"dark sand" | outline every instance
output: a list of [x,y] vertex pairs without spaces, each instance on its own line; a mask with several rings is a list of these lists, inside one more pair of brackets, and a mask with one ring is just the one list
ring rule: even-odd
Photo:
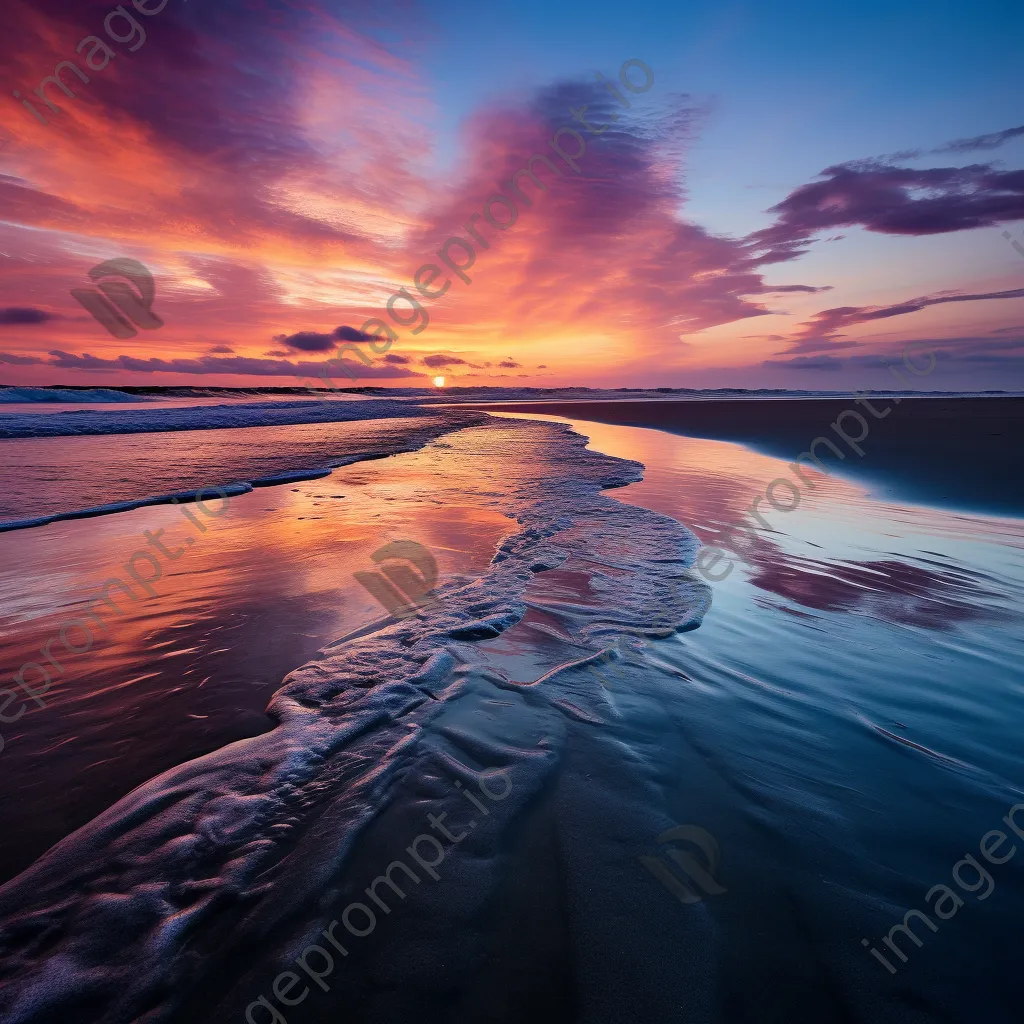
[[[490,403],[470,406],[493,412],[542,413],[613,424],[656,428],[683,435],[739,442],[776,457],[793,460],[819,436],[829,437],[844,454],[841,461],[822,443],[815,451],[830,470],[874,483],[881,497],[1001,514],[1019,514],[1024,508],[1024,399],[1012,397],[868,398],[879,418],[851,399],[740,399],[608,401],[549,401],[522,403]],[[865,454],[859,455],[832,427],[845,409],[860,413],[868,427],[863,441],[855,441],[865,431],[855,416],[845,416],[841,426]]]

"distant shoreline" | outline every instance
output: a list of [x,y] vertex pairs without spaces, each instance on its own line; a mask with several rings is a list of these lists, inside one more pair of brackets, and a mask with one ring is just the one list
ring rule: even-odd
[[725,387],[703,389],[652,387],[648,388],[530,387],[504,387],[489,385],[461,386],[393,386],[363,385],[334,389],[275,385],[231,386],[189,384],[177,385],[84,385],[50,384],[0,384],[0,402],[7,391],[70,392],[85,394],[93,392],[118,392],[128,396],[176,397],[269,395],[325,397],[343,395],[402,398],[419,397],[432,403],[501,402],[602,401],[649,401],[805,399],[851,398],[859,394],[910,397],[1024,397],[1024,391],[909,391],[897,389],[830,390],[766,389]]

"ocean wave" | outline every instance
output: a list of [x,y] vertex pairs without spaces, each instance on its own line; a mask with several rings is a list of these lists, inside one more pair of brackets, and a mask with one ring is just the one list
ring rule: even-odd
[[[336,643],[287,677],[267,708],[277,727],[175,768],[135,790],[0,889],[0,1008],[8,1023],[242,1020],[276,975],[319,936],[344,903],[397,858],[429,813],[464,825],[470,811],[459,787],[504,768],[512,789],[445,864],[444,876],[394,901],[373,940],[346,954],[311,1019],[364,1016],[377,1020],[435,1019],[453,990],[470,990],[497,933],[515,935],[515,925],[495,919],[488,908],[506,884],[509,858],[516,844],[540,842],[545,851],[535,883],[561,906],[557,926],[578,949],[574,992],[582,1005],[606,1004],[613,1019],[643,993],[609,991],[608,956],[625,941],[598,916],[610,900],[624,928],[647,881],[639,871],[582,906],[579,897],[624,856],[623,845],[642,843],[666,824],[645,742],[625,736],[620,724],[640,706],[656,722],[658,702],[680,682],[644,656],[635,639],[697,626],[710,603],[709,588],[689,573],[699,542],[669,517],[616,501],[602,491],[641,479],[641,465],[587,451],[584,439],[562,424],[490,420],[446,436],[445,442],[485,466],[481,492],[521,526],[502,543],[484,575],[447,580],[418,614]],[[483,641],[514,631],[542,605],[556,663],[537,679],[517,682],[485,655]],[[587,598],[544,599],[535,584],[554,572],[586,574]],[[591,671],[593,656],[612,650],[638,685],[610,692]],[[666,900],[649,912],[670,939],[679,937]],[[657,677],[664,680],[660,697],[643,695]]]
[[149,401],[147,397],[135,396],[122,391],[107,389],[80,390],[56,388],[9,387],[0,387],[0,404],[49,403],[105,404],[116,403],[131,403]]
[[388,399],[373,399],[351,403],[325,400],[265,402],[138,410],[74,411],[52,414],[0,414],[0,439],[143,433],[340,422],[368,419],[422,416],[428,411],[413,403]]
[[[204,495],[237,496],[259,488],[324,478],[340,467],[417,450],[441,434],[486,420],[486,414],[467,410],[452,410],[416,417],[416,407],[402,406],[402,416],[387,416],[388,427],[378,429],[372,436],[347,439],[347,444],[327,439],[315,449],[298,451],[274,450],[273,441],[260,437],[254,447],[259,453],[254,462],[252,451],[247,459],[240,442],[232,446],[238,457],[225,462],[217,462],[202,475],[191,463],[169,477],[179,486],[163,493],[152,493],[153,477],[144,470],[131,479],[121,478],[116,487],[127,496],[94,504],[88,503],[89,496],[107,495],[109,484],[77,494],[74,480],[60,473],[61,497],[69,494],[71,507],[46,509],[46,498],[31,488],[24,488],[19,501],[8,505],[11,511],[34,508],[36,514],[0,520],[0,533],[48,525],[57,522],[91,518],[156,505],[194,502]],[[367,417],[346,417],[341,423],[377,419],[372,403]],[[10,492],[0,500],[0,516],[5,510],[2,502],[12,496]],[[402,428],[397,430],[391,420],[402,420]],[[182,488],[191,476],[192,488]],[[246,473],[258,467],[259,475]],[[278,449],[285,447],[278,438]],[[321,422],[340,422],[332,419]]]

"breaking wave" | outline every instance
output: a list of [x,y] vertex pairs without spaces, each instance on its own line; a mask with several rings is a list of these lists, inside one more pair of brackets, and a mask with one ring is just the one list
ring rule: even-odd
[[121,391],[108,389],[77,390],[57,388],[3,387],[0,390],[0,404],[49,403],[107,404],[114,403],[132,403],[150,400],[144,397],[137,397]]
[[328,401],[323,400],[266,402],[115,411],[70,411],[53,414],[0,414],[0,438],[33,438],[88,435],[105,435],[343,422],[366,419],[424,416],[424,409],[407,402],[384,399],[372,399],[356,402]]

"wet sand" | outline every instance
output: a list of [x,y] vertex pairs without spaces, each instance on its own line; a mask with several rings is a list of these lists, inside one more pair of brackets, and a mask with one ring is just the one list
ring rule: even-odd
[[[851,399],[704,399],[697,401],[552,401],[521,403],[466,403],[466,407],[495,412],[539,413],[613,424],[652,427],[688,436],[739,442],[791,462],[819,436],[828,436],[843,455],[842,461],[823,444],[815,452],[832,472],[872,482],[879,497],[912,500],[951,508],[1013,515],[1024,511],[1024,399],[1012,397],[974,398],[868,398],[879,418]],[[861,455],[831,427],[847,409],[862,417],[867,433],[856,418],[846,415],[839,426],[865,454]]]
[[[622,841],[642,851],[668,823],[656,797],[631,722],[631,699],[618,708],[583,663],[618,641],[696,627],[708,606],[708,588],[687,573],[698,546],[692,534],[668,517],[617,502],[601,492],[640,479],[640,465],[584,451],[581,439],[551,425],[494,421],[452,433],[417,454],[375,464],[422,458],[430,473],[419,483],[386,476],[368,511],[386,519],[390,502],[408,494],[435,507],[440,520],[461,535],[450,514],[471,489],[482,506],[514,518],[519,529],[502,540],[482,576],[449,578],[415,617],[352,633],[287,677],[267,708],[277,727],[181,765],[139,787],[0,889],[0,1009],[18,1022],[78,1019],[251,1020],[280,991],[281,972],[339,917],[347,924],[346,957],[305,1009],[307,1020],[407,1021],[549,1019],[556,1006],[588,1005],[604,1019],[662,1019],[680,1000],[674,959],[652,967],[638,939],[650,922],[629,917],[657,883],[635,870],[607,885],[622,860]],[[478,644],[521,622],[532,599],[523,595],[536,575],[561,569],[571,579],[589,577],[589,598],[564,584],[544,601],[561,635],[549,673],[529,685],[515,685],[491,666]],[[428,872],[366,924],[369,874],[415,845],[438,865],[444,852],[428,814],[472,838],[451,840],[440,879]],[[520,913],[522,882],[530,894],[532,926],[544,928],[553,911],[563,919],[542,947],[559,953],[537,971],[534,936]],[[460,792],[500,773],[509,781],[478,814]],[[668,941],[682,944],[686,927],[663,902],[650,910]],[[505,971],[537,979],[530,992],[503,995]],[[616,900],[613,914],[586,893],[593,883]],[[622,924],[631,936],[629,963],[621,963]],[[644,719],[657,719],[658,698],[646,695]],[[312,543],[324,536],[316,522],[303,531]],[[662,688],[677,686],[674,675],[662,673]],[[645,974],[654,982],[646,988],[629,980]]]

